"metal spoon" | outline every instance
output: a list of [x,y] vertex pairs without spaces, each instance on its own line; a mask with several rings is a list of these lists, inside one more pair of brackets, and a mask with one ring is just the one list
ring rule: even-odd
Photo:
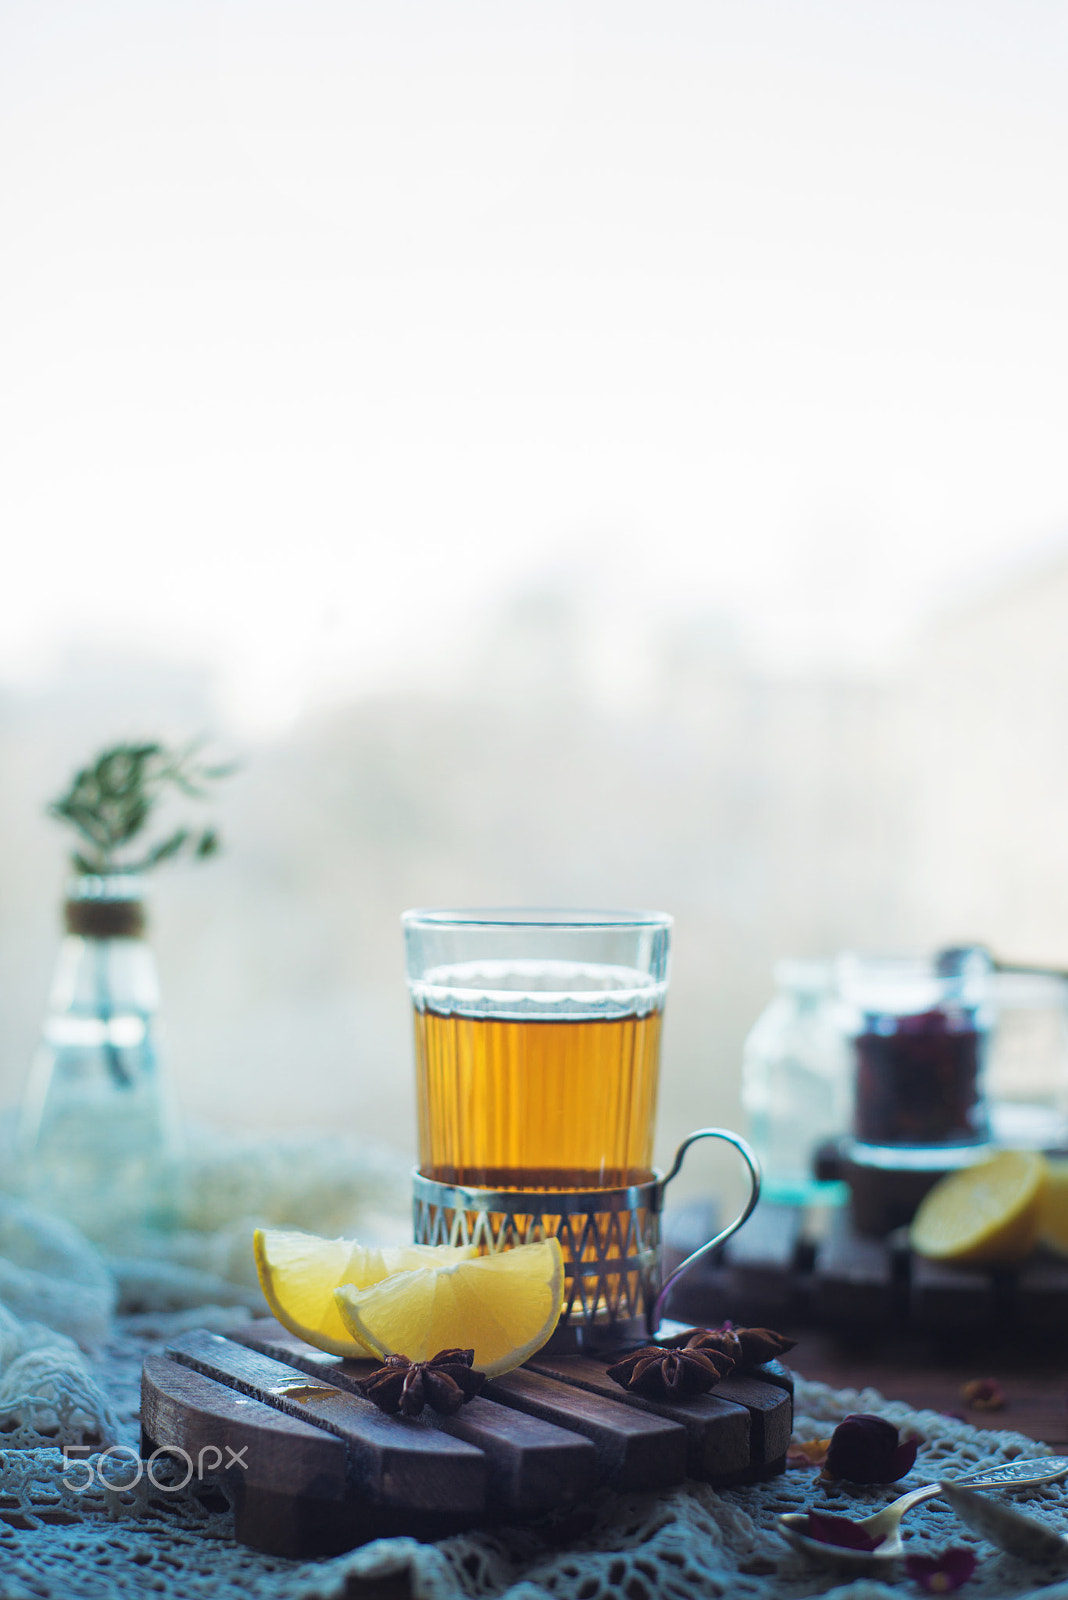
[[1062,1564],[1068,1562],[1068,1538],[1034,1519],[1001,1502],[972,1492],[975,1485],[970,1483],[965,1487],[960,1480],[942,1483],[941,1491],[957,1515],[964,1523],[989,1541],[1019,1558],[1040,1563],[1055,1562]]
[[878,1542],[872,1550],[859,1550],[812,1538],[805,1533],[809,1520],[807,1512],[782,1514],[778,1519],[781,1530],[796,1548],[823,1561],[858,1566],[891,1561],[900,1558],[904,1552],[900,1531],[901,1520],[910,1509],[959,1485],[968,1489],[996,1487],[1028,1487],[1053,1482],[1068,1476],[1068,1457],[1047,1457],[1016,1461],[999,1467],[978,1470],[954,1480],[927,1484],[911,1490],[877,1512],[855,1523],[855,1527]]

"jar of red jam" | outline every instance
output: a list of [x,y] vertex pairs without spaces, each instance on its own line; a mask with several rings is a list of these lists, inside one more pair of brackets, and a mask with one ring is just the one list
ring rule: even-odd
[[841,957],[838,966],[838,988],[853,1059],[854,1101],[850,1158],[855,1162],[894,1167],[949,1167],[975,1158],[977,1148],[989,1142],[989,1125],[983,1078],[990,1019],[990,961],[983,950],[972,947],[946,951],[933,958]]

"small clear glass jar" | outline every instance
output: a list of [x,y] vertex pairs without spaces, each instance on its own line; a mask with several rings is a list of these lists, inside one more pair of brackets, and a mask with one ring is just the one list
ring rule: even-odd
[[846,1143],[849,1159],[860,1165],[933,1170],[969,1164],[989,1145],[990,1133],[985,1084],[985,1064],[992,1017],[989,957],[979,948],[947,950],[932,958],[843,956],[839,958],[837,976],[843,1030],[851,1044],[854,1083],[852,1139]]

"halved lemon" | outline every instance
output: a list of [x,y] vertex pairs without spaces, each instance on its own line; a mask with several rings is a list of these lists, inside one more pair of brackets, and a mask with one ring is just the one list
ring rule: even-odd
[[976,1165],[960,1169],[944,1177],[925,1195],[912,1224],[909,1240],[916,1251],[929,1259],[964,1264],[1010,1264],[1023,1260],[1033,1250],[1038,1238],[1040,1209],[1046,1182],[1046,1162],[1039,1152],[1005,1150]]
[[420,1362],[447,1348],[474,1349],[474,1367],[492,1377],[516,1368],[544,1345],[557,1325],[562,1307],[564,1271],[560,1244],[555,1237],[503,1252],[398,1274],[366,1289],[345,1283],[334,1292],[335,1305],[351,1335],[382,1357],[399,1353]]
[[1068,1256],[1068,1160],[1061,1158],[1047,1158],[1047,1181],[1040,1204],[1039,1227],[1040,1242],[1049,1249],[1062,1256]]
[[293,1230],[257,1229],[254,1236],[254,1251],[261,1289],[274,1316],[291,1332],[320,1349],[343,1357],[364,1359],[375,1353],[354,1337],[339,1316],[333,1293],[340,1283],[366,1288],[397,1274],[439,1263],[466,1260],[477,1254],[477,1247],[411,1246],[376,1248],[345,1239],[331,1240]]

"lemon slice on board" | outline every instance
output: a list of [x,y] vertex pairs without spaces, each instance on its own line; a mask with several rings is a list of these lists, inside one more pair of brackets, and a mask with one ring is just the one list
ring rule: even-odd
[[366,1288],[399,1273],[431,1265],[469,1259],[477,1254],[477,1247],[411,1246],[376,1248],[345,1239],[331,1240],[293,1230],[257,1229],[254,1236],[254,1250],[260,1285],[272,1313],[288,1330],[318,1348],[343,1357],[364,1359],[374,1353],[353,1336],[338,1314],[333,1293],[340,1283]]
[[976,1165],[962,1168],[940,1179],[922,1201],[910,1229],[910,1241],[915,1251],[929,1259],[959,1264],[1010,1264],[1023,1260],[1036,1246],[1047,1171],[1045,1159],[1038,1152],[1005,1150]]
[[350,1334],[381,1357],[401,1353],[413,1361],[424,1361],[446,1348],[474,1349],[474,1367],[492,1377],[519,1366],[547,1342],[559,1319],[563,1300],[564,1270],[560,1244],[555,1237],[499,1253],[398,1274],[366,1289],[348,1283],[335,1290],[335,1304]]
[[1040,1242],[1049,1249],[1062,1256],[1068,1256],[1068,1159],[1047,1158],[1047,1180],[1040,1204],[1039,1227]]

